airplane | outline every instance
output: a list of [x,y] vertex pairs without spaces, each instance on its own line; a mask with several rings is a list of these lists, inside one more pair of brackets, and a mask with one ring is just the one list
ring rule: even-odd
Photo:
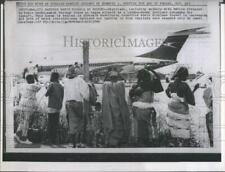
[[[149,70],[153,70],[170,65],[174,64],[178,62],[177,59],[178,54],[187,40],[190,35],[195,34],[209,34],[209,32],[204,31],[205,27],[199,27],[197,28],[187,29],[175,32],[170,34],[163,42],[159,47],[152,51],[139,55],[134,58],[137,58],[133,60],[133,65],[136,66],[136,70],[134,69],[133,73],[135,73],[139,70],[144,67]],[[120,65],[119,69],[120,73],[126,73],[126,71],[123,68],[127,66],[121,67]],[[154,62],[157,58],[159,62]],[[94,71],[98,70],[102,70],[100,68],[94,70]],[[131,73],[133,72],[129,71],[127,73]],[[148,61],[143,59],[149,59]]]
[[210,33],[203,30],[205,27],[197,27],[199,28],[188,29],[175,32],[169,35],[165,40],[159,47],[154,50],[150,52],[145,53],[137,56],[137,57],[148,58],[157,59],[175,61],[173,62],[177,61],[177,56],[184,44],[190,35],[195,34],[206,34]]
[[[190,35],[197,34],[209,34],[209,32],[205,31],[205,27],[199,27],[197,28],[187,29],[178,31],[176,32],[170,33],[167,37],[159,47],[149,52],[137,56],[131,57],[128,61],[96,62],[90,63],[89,67],[91,76],[97,78],[97,80],[107,80],[109,71],[114,70],[124,75],[126,75],[126,71],[125,70],[127,65],[131,65],[135,66],[133,72],[130,71],[127,73],[135,75],[139,69],[144,68],[153,70],[156,69],[173,64],[178,63],[177,58],[178,54],[187,40]],[[69,64],[65,64],[67,65],[45,65],[39,66],[39,71],[50,71],[54,69],[57,69],[62,72],[65,73],[68,68]]]

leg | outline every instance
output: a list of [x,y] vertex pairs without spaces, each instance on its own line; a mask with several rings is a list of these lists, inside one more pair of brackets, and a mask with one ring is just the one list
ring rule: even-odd
[[139,146],[146,146],[148,144],[149,140],[149,130],[148,123],[146,121],[142,120],[138,120],[138,142]]
[[210,147],[213,147],[213,114],[214,113],[210,112],[206,114],[206,123],[209,139],[210,143]]
[[152,133],[152,129],[150,125],[150,119],[151,121],[149,110],[147,109],[137,109],[137,111],[136,111],[138,116],[137,117],[138,138],[138,142],[139,146],[147,146],[149,143],[149,139],[151,134],[149,133]]
[[158,136],[157,125],[156,116],[156,112],[154,108],[151,108],[150,111],[151,117],[151,121],[152,135],[152,142],[153,146],[155,146],[159,145],[158,140]]
[[56,141],[58,129],[59,117],[59,113],[55,113],[53,114],[52,115],[52,123],[51,128],[52,126],[51,133],[52,131],[51,136],[51,140],[53,144],[56,144],[58,142]]
[[52,136],[52,132],[53,134],[52,129],[54,124],[53,121],[53,115],[55,114],[49,113],[48,116],[48,124],[47,128],[48,132],[47,131],[48,135],[48,140],[51,145],[53,143]]
[[29,127],[30,112],[28,111],[23,111],[22,114],[23,112],[21,122],[19,128],[19,129],[21,132],[21,140],[25,141],[26,139],[27,141],[27,135]]
[[72,139],[73,148],[76,148],[77,139],[76,138],[76,134],[73,134],[71,135]]
[[74,148],[75,146],[76,148],[76,144],[77,144],[79,140],[78,139],[78,132],[79,134],[77,126],[78,125],[76,114],[76,106],[74,102],[66,102],[66,106],[67,118],[69,126],[69,132],[71,136],[71,140]]
[[78,102],[76,102],[73,106],[73,110],[75,117],[76,120],[74,122],[77,124],[73,124],[76,126],[76,133],[77,143],[81,143],[84,142],[84,137],[85,139],[84,135],[85,123],[85,117],[83,111],[83,104]]
[[48,137],[50,142],[54,144],[56,144],[56,140],[58,127],[59,119],[59,113],[49,113],[48,116]]

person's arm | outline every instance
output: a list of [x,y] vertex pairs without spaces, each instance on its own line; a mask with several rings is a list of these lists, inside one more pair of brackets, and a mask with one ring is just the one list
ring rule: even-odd
[[184,93],[184,97],[187,103],[191,105],[195,105],[195,100],[193,90],[192,92],[190,88],[185,82],[183,91]]
[[122,95],[120,96],[125,97],[125,83],[124,82],[120,82],[121,92]]
[[158,79],[160,79],[159,74],[158,76],[157,71],[156,73],[153,69],[149,68],[148,70],[152,72],[157,78]]
[[200,86],[200,84],[198,82],[194,87],[193,92],[192,90],[193,94]]
[[64,87],[62,87],[62,100],[64,97]]
[[26,67],[23,72],[23,77],[25,80],[26,76],[25,78],[27,71],[28,73],[28,69]]
[[39,83],[38,83],[36,83],[35,86],[35,91],[37,94],[38,90],[39,92],[42,87]]
[[53,88],[52,84],[50,84],[45,95],[47,97],[52,93],[53,89]]
[[203,98],[205,103],[208,108],[211,108],[213,104],[212,99],[213,98],[212,95],[212,89],[210,88],[208,88],[204,90],[203,94]]
[[132,97],[136,96],[135,95],[135,89],[139,86],[137,85],[132,85],[131,89],[129,91],[129,96],[132,100]]
[[170,99],[171,97],[171,87],[170,89],[171,85],[172,84],[169,84],[165,92],[166,92],[166,94]]
[[89,100],[89,87],[87,83],[82,79],[80,77],[80,83],[79,81],[80,85],[79,83],[80,92],[82,96],[85,100]]

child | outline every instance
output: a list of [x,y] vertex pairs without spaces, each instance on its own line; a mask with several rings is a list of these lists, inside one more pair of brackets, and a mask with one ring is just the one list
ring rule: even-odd
[[42,87],[36,84],[35,85],[34,76],[29,74],[26,76],[26,80],[27,82],[22,88],[22,89],[20,93],[20,97],[19,106],[21,110],[20,117],[20,121],[15,135],[15,139],[20,143],[27,144],[32,144],[27,138],[30,120],[30,117],[37,111],[38,107],[38,105],[36,97],[36,94],[40,89]]
[[59,83],[59,75],[57,72],[53,72],[51,75],[50,80],[51,83],[50,84],[45,95],[48,97],[48,137],[50,144],[56,144],[56,139],[59,122],[59,114],[62,107],[63,98],[64,94],[64,90],[63,86]]

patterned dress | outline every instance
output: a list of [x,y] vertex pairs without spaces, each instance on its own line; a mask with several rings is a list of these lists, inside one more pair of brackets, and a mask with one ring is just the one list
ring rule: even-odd
[[35,84],[24,84],[22,87],[21,92],[20,90],[21,99],[19,103],[20,113],[20,118],[18,127],[16,133],[22,140],[26,140],[29,127],[30,119],[33,114],[38,110],[38,103],[36,98],[36,94],[40,89],[41,88],[39,85]]
[[166,91],[166,92],[170,94],[170,100],[168,104],[167,121],[167,122],[171,135],[175,142],[175,146],[183,147],[187,147],[190,146],[192,136],[191,129],[191,115],[189,110],[189,104],[191,105],[195,105],[195,100],[194,95],[187,83],[182,81],[176,80],[172,83],[170,83]]

